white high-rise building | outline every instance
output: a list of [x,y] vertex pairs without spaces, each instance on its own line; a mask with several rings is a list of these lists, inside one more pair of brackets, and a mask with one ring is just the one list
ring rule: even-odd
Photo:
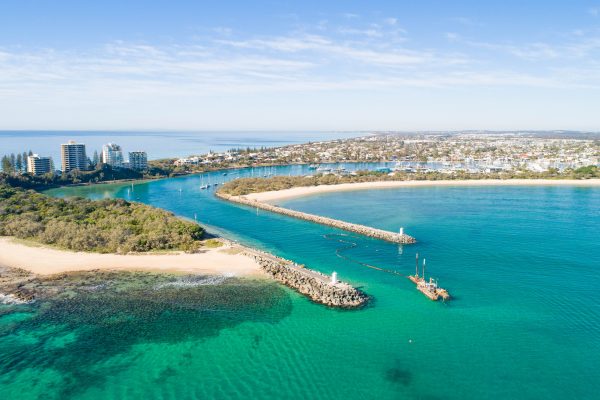
[[52,165],[52,161],[51,157],[41,157],[36,154],[27,157],[27,172],[36,175],[42,175],[51,172],[53,167]]
[[88,164],[86,153],[85,144],[79,144],[73,141],[70,141],[66,144],[61,145],[62,170],[65,174],[73,170],[87,170]]
[[129,152],[129,168],[136,170],[140,170],[142,171],[147,169],[147,153],[143,151],[136,151],[134,152]]
[[103,146],[102,157],[102,162],[113,167],[121,168],[123,165],[123,155],[121,146],[113,143],[109,143]]

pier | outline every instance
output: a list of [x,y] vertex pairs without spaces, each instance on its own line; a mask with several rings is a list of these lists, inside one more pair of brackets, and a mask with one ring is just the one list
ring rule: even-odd
[[348,308],[355,308],[360,307],[366,304],[369,298],[366,294],[350,285],[346,283],[339,281],[335,272],[330,276],[323,274],[274,255],[253,249],[245,248],[243,254],[254,258],[263,270],[277,281],[284,284],[300,293],[305,295],[315,302],[331,307]]
[[243,196],[233,196],[217,192],[216,196],[222,199],[241,204],[289,216],[296,218],[329,226],[370,237],[379,239],[398,244],[411,244],[416,242],[415,238],[404,233],[403,228],[397,233],[352,223],[293,210],[249,199]]

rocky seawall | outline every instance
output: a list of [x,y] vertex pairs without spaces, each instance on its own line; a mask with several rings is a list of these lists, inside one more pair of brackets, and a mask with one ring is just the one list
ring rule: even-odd
[[366,294],[346,283],[338,281],[334,283],[331,277],[284,259],[265,253],[255,250],[245,250],[246,255],[254,258],[265,272],[279,282],[307,296],[312,300],[316,302],[330,307],[351,308],[361,307],[367,303],[369,298]]
[[222,199],[281,214],[333,227],[371,237],[384,240],[390,242],[402,244],[409,244],[417,242],[415,238],[403,233],[397,233],[352,223],[293,210],[253,200],[248,199],[243,196],[233,196],[226,194],[217,192],[216,196]]

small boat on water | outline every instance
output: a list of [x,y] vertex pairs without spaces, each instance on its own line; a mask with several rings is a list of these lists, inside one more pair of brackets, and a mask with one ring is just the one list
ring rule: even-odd
[[201,190],[205,190],[209,188],[209,185],[205,184],[204,183],[203,176],[201,176],[201,183],[200,188]]
[[427,260],[423,259],[423,269],[422,276],[419,276],[418,267],[418,252],[416,258],[416,264],[415,275],[409,275],[408,277],[412,282],[416,284],[417,290],[421,291],[425,296],[434,301],[440,300],[440,298],[444,301],[449,299],[450,296],[447,290],[439,287],[437,281],[430,277],[428,282],[425,278],[425,269],[426,261]]

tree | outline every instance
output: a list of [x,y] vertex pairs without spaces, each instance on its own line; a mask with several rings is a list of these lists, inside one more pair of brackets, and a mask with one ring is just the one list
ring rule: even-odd
[[28,160],[28,156],[27,152],[23,152],[22,156],[23,162],[23,171],[26,172],[27,172]]
[[16,157],[14,153],[11,153],[10,158],[11,167],[11,171],[15,172],[16,161]]
[[23,163],[22,154],[20,153],[18,153],[16,157],[15,167],[15,171],[20,173],[21,172],[23,171]]
[[95,150],[93,154],[92,165],[94,168],[97,167],[100,162],[99,156],[97,151]]
[[5,156],[2,157],[2,170],[7,173],[13,172],[12,171],[12,166],[9,157],[5,155]]

